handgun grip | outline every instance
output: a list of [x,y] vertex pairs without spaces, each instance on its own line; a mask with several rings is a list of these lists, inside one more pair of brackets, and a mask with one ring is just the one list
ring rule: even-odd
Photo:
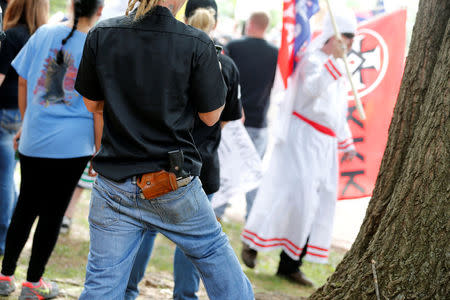
[[170,168],[170,172],[171,172],[175,174],[177,178],[189,176],[185,173],[183,169],[184,163],[184,157],[183,152],[179,150],[174,150],[176,151],[172,151],[168,152],[169,156]]

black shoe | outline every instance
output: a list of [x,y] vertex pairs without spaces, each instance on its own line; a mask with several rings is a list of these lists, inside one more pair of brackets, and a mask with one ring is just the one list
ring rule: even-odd
[[287,279],[292,282],[296,283],[300,285],[308,287],[312,287],[314,285],[312,281],[304,275],[301,271],[296,271],[298,272],[290,273],[291,274],[277,273],[276,275]]
[[256,265],[256,263],[257,251],[250,248],[247,244],[243,243],[243,247],[241,253],[241,257],[243,261],[246,266],[253,269]]
[[72,222],[71,219],[65,216],[64,215],[60,230],[60,233],[64,235],[68,234],[70,230]]

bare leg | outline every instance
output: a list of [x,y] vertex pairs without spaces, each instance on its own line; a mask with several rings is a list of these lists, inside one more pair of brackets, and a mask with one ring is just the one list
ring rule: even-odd
[[82,193],[84,189],[77,186],[75,189],[68,207],[64,215],[70,219],[72,219],[73,216],[75,212],[75,209],[81,198]]

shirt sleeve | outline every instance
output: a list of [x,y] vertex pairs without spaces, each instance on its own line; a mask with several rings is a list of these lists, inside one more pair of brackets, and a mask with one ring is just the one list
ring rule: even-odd
[[226,103],[223,111],[221,115],[221,121],[233,121],[242,118],[242,107],[240,87],[239,80],[239,72],[234,64],[229,79],[228,89],[226,99]]
[[214,111],[224,105],[227,89],[221,73],[214,43],[210,42],[204,51],[200,54],[193,68],[191,76],[190,92],[190,96],[198,112],[203,113]]
[[301,77],[304,84],[304,92],[308,94],[311,97],[316,98],[320,96],[323,92],[326,92],[328,86],[343,77],[343,73],[338,63],[333,57],[329,57],[324,61],[318,58],[319,57],[305,57],[301,62]]
[[88,35],[85,43],[82,57],[76,79],[75,88],[81,95],[90,100],[97,101],[101,101],[105,100],[104,94],[98,76],[96,65],[96,51],[97,47],[95,47],[97,41],[96,38],[96,31],[91,31]]
[[14,68],[19,76],[20,76],[26,80],[28,80],[28,74],[30,70],[30,67],[35,56],[35,53],[39,53],[35,49],[35,44],[37,40],[39,40],[40,33],[41,31],[41,27],[33,34],[17,55],[14,59],[11,64]]

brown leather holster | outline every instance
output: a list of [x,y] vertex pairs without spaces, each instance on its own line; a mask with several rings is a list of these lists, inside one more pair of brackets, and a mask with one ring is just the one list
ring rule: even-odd
[[137,180],[137,184],[140,188],[143,196],[148,200],[156,198],[173,191],[177,190],[178,186],[175,174],[163,170],[158,172],[144,174]]

